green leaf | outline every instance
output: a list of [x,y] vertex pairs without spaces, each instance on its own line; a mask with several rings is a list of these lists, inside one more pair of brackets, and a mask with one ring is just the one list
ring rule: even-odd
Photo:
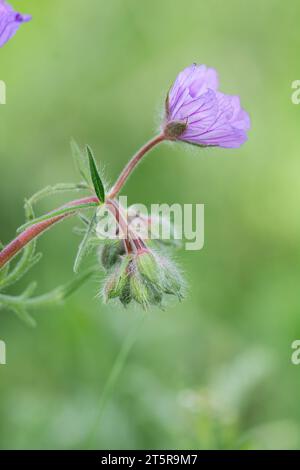
[[97,206],[97,202],[89,202],[87,203],[79,204],[75,206],[70,206],[56,210],[50,212],[40,217],[34,219],[24,224],[17,229],[18,234],[30,226],[35,224],[52,218],[70,213],[73,213],[78,211],[78,210]]
[[0,309],[6,309],[13,312],[23,321],[29,326],[33,327],[37,324],[34,319],[29,315],[28,310],[31,309],[40,309],[43,307],[54,304],[59,304],[72,294],[88,279],[98,271],[98,265],[97,267],[93,267],[79,275],[64,285],[58,287],[50,292],[34,297],[30,297],[36,287],[36,283],[34,282],[30,284],[21,295],[15,296],[0,294]]
[[90,178],[89,171],[87,167],[85,155],[84,154],[77,143],[73,138],[70,143],[71,147],[72,154],[75,162],[75,164],[79,172],[82,177],[87,183],[90,187]]
[[81,242],[79,246],[77,254],[75,260],[73,269],[75,273],[77,273],[79,269],[81,263],[88,250],[89,246],[89,242],[91,237],[93,234],[93,230],[95,226],[97,221],[96,214],[94,214],[94,215],[89,223],[89,225]]
[[11,272],[7,274],[7,276],[0,280],[0,289],[1,291],[5,289],[13,284],[23,277],[31,268],[39,262],[42,256],[42,253],[38,253],[33,256],[32,250],[32,246],[29,245],[24,248],[22,256],[19,261],[15,267]]
[[93,153],[90,147],[87,144],[86,148],[89,161],[90,171],[91,177],[95,191],[96,194],[100,202],[104,202],[105,200],[105,191],[97,166]]
[[84,182],[80,182],[82,183],[58,183],[52,186],[50,185],[45,187],[34,194],[26,201],[31,205],[48,196],[50,196],[59,193],[73,191],[79,191],[84,190],[91,189],[91,185]]

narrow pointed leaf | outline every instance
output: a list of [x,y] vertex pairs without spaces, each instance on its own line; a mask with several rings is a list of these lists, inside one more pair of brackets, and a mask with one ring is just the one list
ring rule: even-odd
[[97,166],[93,153],[90,147],[86,146],[87,153],[89,161],[90,171],[91,177],[95,191],[96,194],[100,202],[104,202],[105,200],[105,191]]
[[75,206],[70,206],[56,210],[34,219],[24,224],[17,229],[18,234],[30,226],[43,221],[63,215],[76,212],[82,209],[93,207],[98,205],[97,204],[96,202],[89,202],[87,203],[79,204]]
[[91,220],[83,238],[79,246],[77,254],[75,260],[73,269],[75,273],[77,273],[79,269],[81,263],[84,257],[87,253],[89,246],[90,239],[93,234],[93,230],[95,226],[97,221],[96,215],[95,213]]
[[91,185],[84,182],[80,182],[82,183],[58,183],[54,185],[50,185],[45,187],[34,194],[28,199],[25,203],[33,204],[36,203],[42,199],[49,196],[59,193],[73,191],[79,191],[89,189],[91,189]]

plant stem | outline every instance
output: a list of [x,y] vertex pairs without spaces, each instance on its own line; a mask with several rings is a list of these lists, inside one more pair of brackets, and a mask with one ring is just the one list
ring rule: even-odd
[[43,232],[49,228],[56,223],[70,216],[75,214],[77,210],[76,207],[86,203],[94,202],[97,203],[99,202],[97,197],[93,196],[72,201],[62,207],[74,207],[74,212],[70,212],[60,215],[54,217],[44,221],[35,224],[29,227],[5,247],[0,253],[0,269],[4,267],[7,262],[8,262],[31,241],[37,237]]
[[132,158],[121,173],[110,193],[106,198],[114,199],[120,191],[133,170],[137,165],[145,154],[149,151],[155,146],[165,140],[166,140],[165,134],[159,134],[144,145]]
[[[69,212],[54,216],[46,220],[38,222],[27,228],[17,237],[6,246],[0,253],[0,270],[30,242],[53,225],[75,214],[81,207],[75,207],[94,202],[99,203],[98,197],[94,196],[85,198],[72,201],[58,209],[58,210],[70,207],[74,207],[74,211]],[[107,199],[114,199],[120,191],[128,178],[143,156],[155,146],[166,139],[165,135],[163,133],[158,135],[145,144],[132,158],[126,166],[120,175],[111,191],[107,196]]]

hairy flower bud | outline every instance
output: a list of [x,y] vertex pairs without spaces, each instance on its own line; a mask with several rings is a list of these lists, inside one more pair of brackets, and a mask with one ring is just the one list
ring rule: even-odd
[[130,278],[130,286],[132,298],[138,303],[146,310],[149,306],[150,302],[148,290],[146,285],[144,281],[139,274],[140,273],[135,272],[137,273],[132,274]]
[[165,293],[168,294],[177,296],[179,300],[182,300],[184,296],[185,284],[181,274],[178,269],[176,265],[165,257],[162,261],[162,268],[163,288]]
[[121,256],[121,262],[113,264],[112,271],[106,281],[103,291],[105,301],[118,298],[125,307],[133,300],[147,310],[150,305],[161,306],[164,294],[175,295],[180,301],[183,297],[184,287],[184,282],[180,273],[174,263],[164,256],[163,256],[146,248],[133,254]]
[[130,280],[131,279],[127,278],[125,283],[123,286],[119,297],[120,301],[125,307],[131,302],[132,298],[130,286]]
[[101,251],[101,263],[105,269],[106,270],[108,270],[112,268],[117,262],[121,261],[121,256],[124,255],[125,251],[124,249],[123,242],[119,240],[112,240],[114,241],[110,241],[106,242]]
[[160,288],[155,285],[151,284],[152,283],[147,283],[147,288],[149,303],[153,305],[161,306],[162,301],[163,297],[163,293]]
[[128,281],[130,270],[131,256],[124,256],[122,260],[121,264],[116,267],[106,280],[103,291],[104,299],[107,303],[110,299],[121,297],[124,298],[127,296],[123,293],[128,290]]
[[136,256],[136,262],[137,268],[142,276],[152,283],[160,285],[160,278],[159,267],[155,257],[150,251],[144,251]]

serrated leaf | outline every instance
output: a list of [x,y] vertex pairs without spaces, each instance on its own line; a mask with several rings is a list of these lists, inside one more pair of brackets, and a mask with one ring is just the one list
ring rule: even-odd
[[86,159],[84,154],[74,139],[72,139],[70,143],[71,147],[72,156],[73,156],[76,166],[80,174],[85,181],[90,185],[90,181],[89,172],[86,163]]
[[86,148],[89,161],[89,164],[91,177],[95,191],[96,194],[99,200],[102,204],[105,200],[105,191],[97,166],[93,153],[90,147],[87,144]]
[[97,220],[96,214],[95,213],[91,220],[83,238],[79,246],[77,254],[75,260],[73,269],[75,273],[77,273],[79,269],[81,263],[88,250],[89,246],[89,242],[91,237],[93,233],[93,230],[96,224]]

